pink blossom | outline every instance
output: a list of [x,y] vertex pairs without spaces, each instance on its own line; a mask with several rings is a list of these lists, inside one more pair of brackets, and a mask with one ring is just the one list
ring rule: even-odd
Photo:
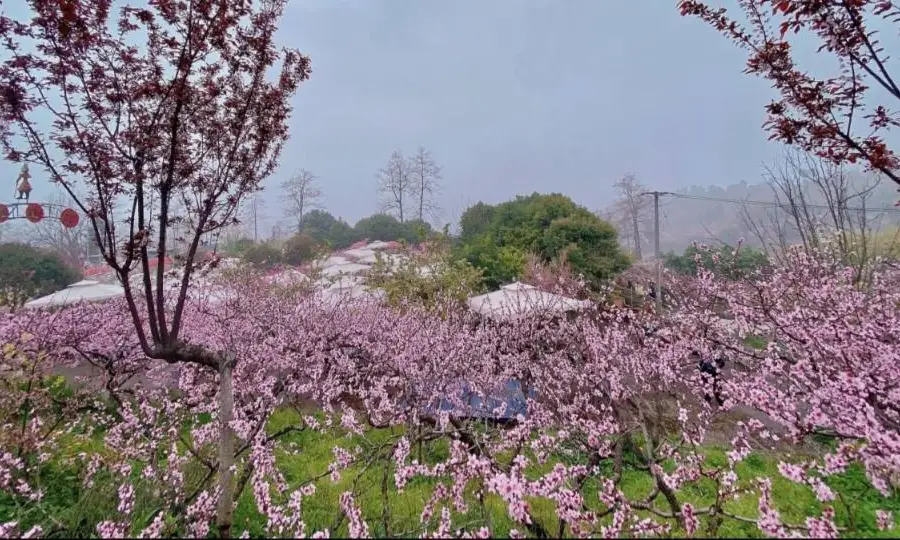
[[883,531],[886,530],[890,530],[894,528],[894,518],[892,512],[881,510],[876,510],[876,516],[878,529]]
[[356,505],[353,496],[350,492],[343,492],[340,496],[340,507],[349,520],[349,535],[354,538],[369,538],[369,529],[367,523],[363,520],[361,511]]
[[778,463],[778,471],[786,478],[794,482],[802,482],[804,479],[804,472],[803,468],[797,465],[783,462]]
[[123,538],[126,536],[127,524],[121,522],[119,523],[107,521],[103,521],[96,526],[97,535],[101,538]]
[[36,525],[21,535],[21,538],[25,539],[36,538],[40,537],[43,532],[42,526]]
[[839,534],[836,526],[833,521],[834,517],[834,510],[826,507],[821,518],[809,517],[806,520],[806,524],[811,538],[838,538]]
[[127,483],[120,486],[118,492],[119,500],[118,511],[125,516],[131,515],[134,505],[134,487],[130,484]]
[[687,536],[693,536],[697,530],[699,522],[694,512],[693,504],[692,506],[689,502],[682,505],[682,518]]

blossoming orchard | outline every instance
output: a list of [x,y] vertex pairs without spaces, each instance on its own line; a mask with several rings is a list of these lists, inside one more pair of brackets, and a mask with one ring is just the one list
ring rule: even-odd
[[[772,266],[741,280],[728,279],[723,259],[689,277],[667,276],[666,290],[678,300],[658,312],[651,301],[637,308],[591,292],[591,307],[574,317],[539,311],[506,321],[480,317],[456,302],[422,306],[362,298],[334,304],[303,284],[275,283],[249,268],[216,270],[217,258],[196,258],[200,238],[234,221],[237,206],[273,171],[287,138],[291,99],[311,73],[310,60],[298,51],[276,48],[273,35],[287,0],[248,2],[229,0],[158,1],[117,11],[109,0],[30,0],[32,20],[0,19],[0,35],[9,58],[1,66],[2,141],[9,157],[39,166],[74,197],[106,262],[124,287],[124,296],[107,302],[0,313],[0,536],[201,537],[547,537],[756,536],[824,538],[894,534],[900,482],[900,267],[874,260],[865,270],[844,265],[827,249],[786,253],[788,264]],[[190,223],[189,253],[173,279],[164,264],[174,223]],[[578,280],[560,265],[535,269],[542,279],[577,295]],[[881,150],[869,145],[874,167],[894,167]],[[37,121],[37,112],[54,116],[49,126]]]

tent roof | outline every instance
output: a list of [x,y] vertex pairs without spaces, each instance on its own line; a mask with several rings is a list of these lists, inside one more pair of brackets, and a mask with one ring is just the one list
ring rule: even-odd
[[396,249],[400,245],[398,242],[394,241],[387,242],[383,241],[375,241],[365,246],[365,248],[372,250],[389,249]]
[[337,255],[333,255],[324,259],[320,259],[313,262],[313,267],[318,268],[326,268],[337,265],[350,263],[350,260],[342,256]]
[[322,272],[325,276],[334,276],[344,274],[357,274],[368,270],[372,267],[368,265],[347,262],[345,263],[337,264],[325,267]]
[[503,286],[500,290],[471,298],[467,301],[470,309],[488,318],[508,320],[531,314],[543,312],[560,313],[588,308],[592,304],[588,301],[583,301],[539,290],[533,286],[518,282]]
[[83,301],[102,301],[124,296],[124,288],[118,285],[107,284],[92,280],[82,280],[62,290],[26,303],[25,308],[37,308],[68,305]]
[[360,259],[368,257],[375,257],[375,251],[364,247],[362,248],[349,249],[342,252],[340,256],[347,257],[353,259]]
[[264,276],[263,279],[267,284],[290,285],[294,284],[305,283],[309,281],[309,277],[303,273],[293,268],[289,268],[270,273]]

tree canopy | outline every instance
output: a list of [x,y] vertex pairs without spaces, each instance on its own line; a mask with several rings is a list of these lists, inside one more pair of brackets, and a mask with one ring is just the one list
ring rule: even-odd
[[[770,264],[768,259],[763,251],[749,246],[742,246],[737,250],[728,245],[717,248],[709,248],[693,246],[687,248],[681,256],[672,252],[664,255],[664,263],[666,267],[680,274],[695,276],[699,267],[710,269],[728,279],[738,279],[746,277]],[[699,266],[696,259],[699,254],[700,261]]]
[[300,222],[299,231],[307,234],[320,244],[326,244],[335,249],[341,249],[347,247],[357,239],[353,227],[343,220],[338,219],[328,212],[320,209],[315,209],[305,213]]
[[256,268],[265,269],[270,268],[281,263],[283,259],[282,251],[275,245],[271,242],[260,242],[254,243],[245,250],[243,259]]
[[424,241],[432,231],[431,225],[422,220],[415,219],[402,222],[390,215],[381,213],[366,217],[359,220],[354,227],[354,233],[357,240],[367,239],[371,241],[379,240],[384,241],[404,241],[411,244]]
[[491,287],[496,287],[517,278],[523,270],[527,254],[533,253],[546,263],[565,258],[575,272],[583,274],[588,282],[596,285],[628,267],[629,260],[618,244],[616,231],[612,226],[562,194],[535,194],[520,197],[494,206],[480,202],[465,211],[460,220],[461,227],[459,255],[483,270],[486,284]]
[[318,244],[310,235],[303,233],[297,233],[288,238],[284,244],[282,252],[284,262],[290,265],[299,265],[311,261],[315,256],[318,248]]
[[78,270],[66,264],[62,257],[50,251],[19,243],[0,243],[0,304],[16,307],[33,297],[46,295],[62,289],[82,278]]

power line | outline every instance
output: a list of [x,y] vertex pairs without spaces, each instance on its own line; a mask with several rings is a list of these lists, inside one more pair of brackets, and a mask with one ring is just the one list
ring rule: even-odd
[[[746,204],[776,208],[787,209],[791,206],[784,204],[780,204],[772,202],[740,199],[732,199],[674,193],[667,193],[667,195],[677,198],[695,200],[712,201],[736,204]],[[849,207],[844,210],[858,212],[896,213],[900,213],[900,208],[883,207],[875,208],[853,207]],[[822,209],[829,210],[832,206],[803,203],[802,207]]]

